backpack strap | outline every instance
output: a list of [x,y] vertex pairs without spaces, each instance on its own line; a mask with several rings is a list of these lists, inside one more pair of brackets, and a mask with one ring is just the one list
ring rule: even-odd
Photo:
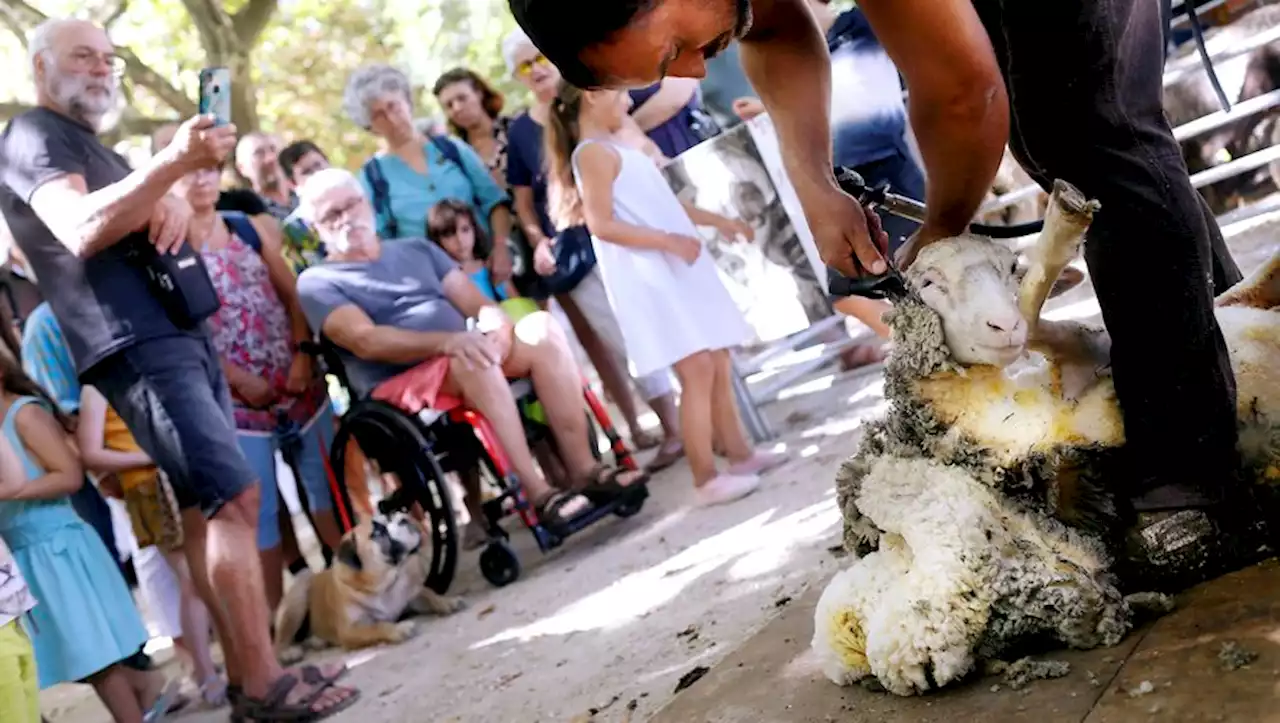
[[238,211],[225,211],[220,214],[224,222],[231,231],[260,255],[262,254],[262,242],[257,230],[248,215]]
[[430,135],[430,140],[445,159],[458,167],[466,177],[472,188],[473,194],[471,201],[474,208],[478,210],[481,206],[476,183],[467,166],[463,163],[460,151],[453,141],[447,137],[438,135]]
[[[387,219],[386,230],[388,238],[398,238],[398,225],[391,210],[389,185],[381,170],[378,160],[376,156],[369,159],[364,165],[362,170],[372,190],[372,202],[377,215],[383,216]],[[454,148],[454,155],[456,158],[458,152]]]

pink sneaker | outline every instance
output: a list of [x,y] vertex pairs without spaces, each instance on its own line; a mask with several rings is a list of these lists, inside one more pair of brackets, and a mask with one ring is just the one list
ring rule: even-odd
[[750,458],[741,462],[730,465],[727,469],[727,474],[741,476],[762,475],[780,467],[790,461],[791,457],[789,454],[756,450]]
[[704,507],[731,502],[749,495],[759,487],[760,481],[759,477],[755,475],[737,475],[726,473],[722,473],[705,484],[695,488],[696,505]]

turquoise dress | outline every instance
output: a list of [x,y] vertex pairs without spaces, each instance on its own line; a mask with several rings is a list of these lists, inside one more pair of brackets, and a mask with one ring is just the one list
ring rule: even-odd
[[[52,500],[0,501],[0,534],[6,541],[38,604],[31,612],[27,630],[35,649],[40,689],[44,689],[60,683],[80,681],[135,653],[147,641],[147,634],[120,570],[94,530],[77,516],[68,498]],[[4,417],[2,431],[21,460],[28,480],[42,476],[45,471],[27,453],[14,425],[18,411],[27,404],[40,402],[28,396],[16,399]]]

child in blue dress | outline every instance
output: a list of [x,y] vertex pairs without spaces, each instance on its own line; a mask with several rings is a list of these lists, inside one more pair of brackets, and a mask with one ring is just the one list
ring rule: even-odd
[[123,578],[97,533],[73,511],[69,498],[86,480],[79,459],[67,440],[67,430],[45,394],[8,355],[0,352],[0,537],[5,540],[38,605],[31,609],[28,631],[36,653],[39,687],[44,689],[63,682],[89,682],[117,723],[141,723],[146,710],[161,698],[162,681],[157,674],[132,670],[119,663],[144,645],[148,637]]

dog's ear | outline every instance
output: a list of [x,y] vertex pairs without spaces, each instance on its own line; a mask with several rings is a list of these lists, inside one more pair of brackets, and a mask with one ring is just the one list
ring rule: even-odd
[[356,540],[354,536],[346,536],[341,540],[336,552],[336,560],[356,570],[362,570],[363,566]]

